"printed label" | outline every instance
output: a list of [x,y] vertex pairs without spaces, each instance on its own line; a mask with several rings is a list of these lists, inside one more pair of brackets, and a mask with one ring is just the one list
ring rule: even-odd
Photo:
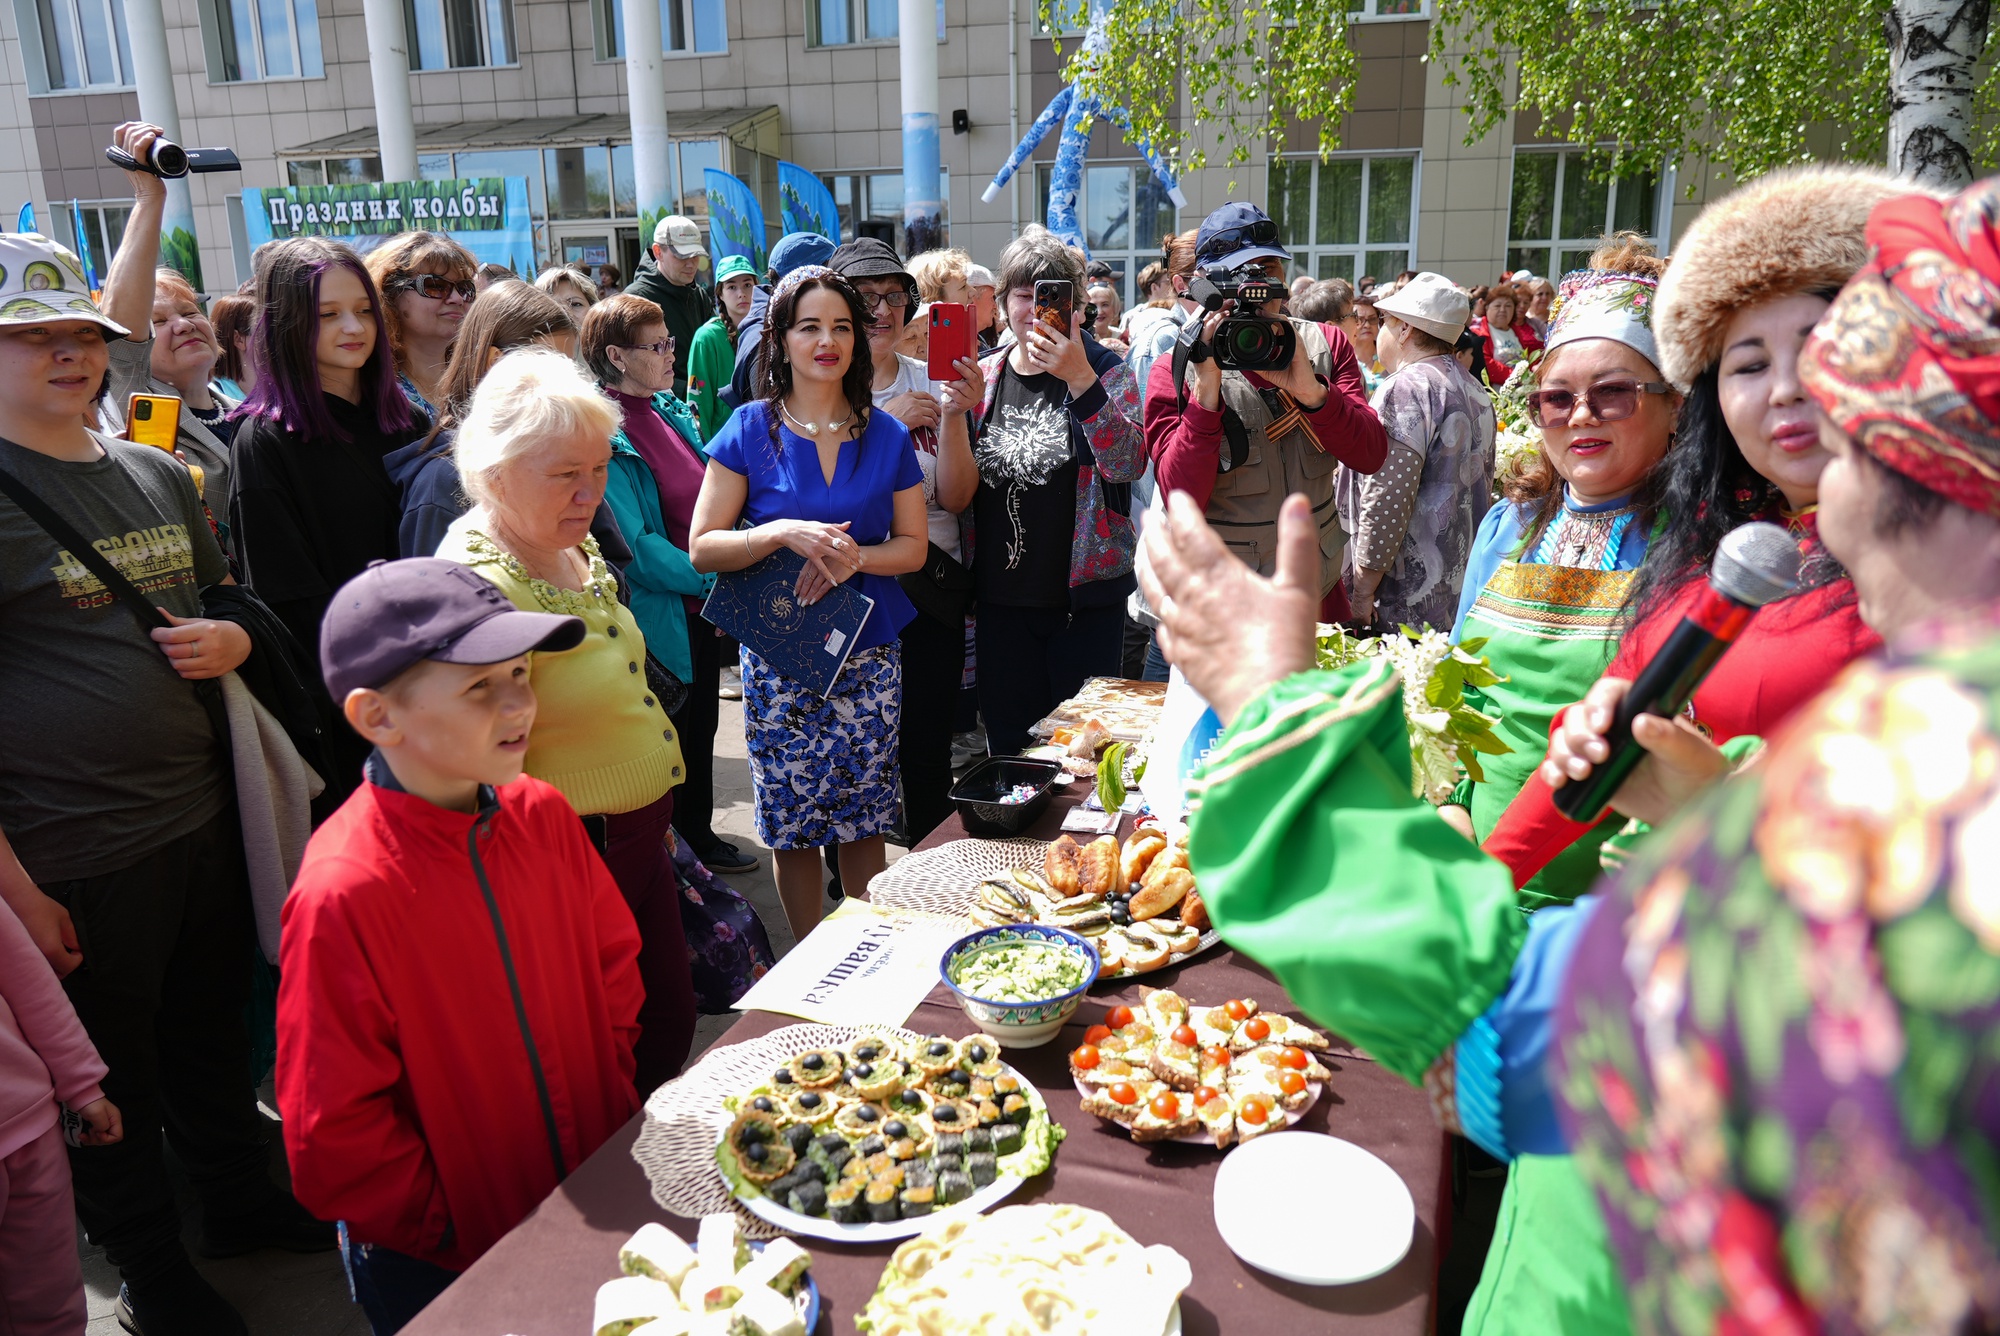
[[824,646],[825,651],[830,655],[838,656],[846,642],[847,636],[845,632],[835,628],[829,634]]

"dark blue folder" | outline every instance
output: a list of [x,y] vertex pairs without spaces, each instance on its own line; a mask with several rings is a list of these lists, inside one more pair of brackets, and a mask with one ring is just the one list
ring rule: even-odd
[[704,605],[703,616],[756,653],[781,674],[825,696],[831,692],[876,602],[847,584],[837,585],[815,604],[802,605],[794,591],[806,559],[786,548],[781,549],[743,570],[721,574]]

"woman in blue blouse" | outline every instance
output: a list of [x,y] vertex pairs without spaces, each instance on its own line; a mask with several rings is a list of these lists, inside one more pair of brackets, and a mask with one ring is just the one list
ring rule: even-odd
[[760,840],[774,851],[779,892],[793,933],[802,938],[822,916],[821,848],[837,842],[842,883],[863,888],[885,865],[883,838],[897,817],[900,678],[897,637],[916,612],[894,577],[921,568],[928,548],[922,474],[906,429],[889,414],[872,411],[872,363],[857,351],[869,317],[854,289],[830,268],[806,265],[782,279],[772,296],[761,342],[765,379],[760,398],[739,410],[707,446],[709,461],[693,517],[690,557],[701,572],[735,572],[787,547],[807,560],[796,590],[802,602],[814,602],[851,578],[875,603],[832,693],[826,697],[778,672],[746,646],[741,651],[746,733]]

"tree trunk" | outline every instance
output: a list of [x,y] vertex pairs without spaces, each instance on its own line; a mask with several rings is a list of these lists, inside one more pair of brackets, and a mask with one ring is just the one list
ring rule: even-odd
[[1927,185],[1954,189],[1972,181],[1970,117],[1977,78],[1976,66],[1986,44],[1992,0],[1894,0],[1885,18],[1890,58],[1891,110],[1888,161],[1894,173]]

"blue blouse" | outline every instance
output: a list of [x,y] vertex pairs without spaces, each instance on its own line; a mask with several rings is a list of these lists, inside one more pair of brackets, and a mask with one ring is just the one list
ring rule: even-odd
[[[1524,537],[1531,511],[1526,505],[1501,502],[1490,507],[1476,532],[1469,557],[1452,637],[1454,641],[1463,639],[1466,617],[1481,592]],[[1612,570],[1635,570],[1642,564],[1651,536],[1650,530],[1634,522],[1623,529]],[[1631,503],[1630,495],[1589,506],[1572,504],[1565,491],[1564,507],[1572,513],[1581,515],[1617,510]],[[1538,553],[1529,552],[1519,559],[1531,565],[1543,559]]]
[[[873,411],[859,439],[842,441],[832,483],[826,481],[814,442],[780,424],[778,448],[773,447],[769,434],[770,403],[761,400],[742,405],[705,448],[709,459],[746,478],[749,486],[741,518],[753,526],[785,518],[831,523],[852,522],[848,533],[862,546],[881,544],[893,536],[894,494],[922,484],[922,473],[908,431],[890,413]],[[856,644],[857,651],[891,643],[915,615],[914,607],[894,577],[864,572],[855,578],[856,588],[876,601]]]

